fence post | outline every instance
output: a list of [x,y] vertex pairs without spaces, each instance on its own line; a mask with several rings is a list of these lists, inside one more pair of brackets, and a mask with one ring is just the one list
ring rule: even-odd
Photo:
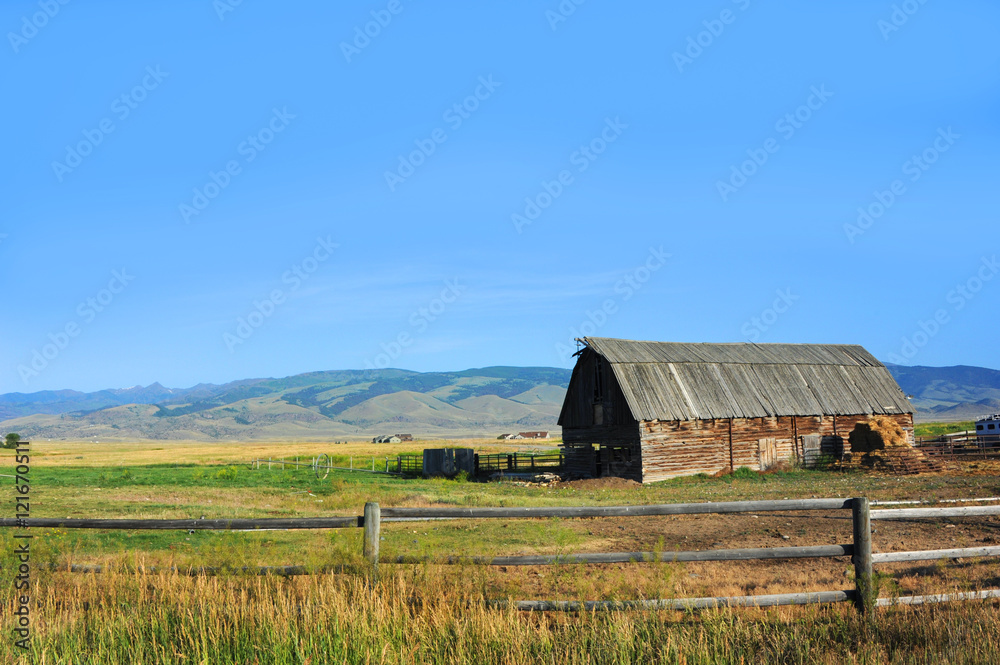
[[373,565],[373,570],[377,570],[379,553],[380,531],[380,507],[378,503],[371,502],[367,502],[364,507],[364,537],[363,556]]
[[869,501],[867,498],[853,498],[852,503],[853,543],[854,550],[853,561],[855,569],[856,595],[855,605],[860,613],[865,614],[874,609],[874,601],[872,583],[873,568],[872,563],[872,548]]

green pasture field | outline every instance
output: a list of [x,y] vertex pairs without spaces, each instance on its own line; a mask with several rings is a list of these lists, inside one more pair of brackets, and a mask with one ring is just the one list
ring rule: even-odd
[[917,438],[929,438],[938,437],[945,434],[973,430],[975,425],[974,421],[963,421],[961,422],[937,423],[924,423],[916,424],[914,428],[914,433]]
[[[871,499],[903,500],[1000,495],[1000,482],[990,475],[942,475],[898,478],[860,473],[799,470],[762,474],[743,472],[719,478],[701,476],[681,478],[645,486],[632,483],[603,488],[533,487],[512,483],[413,478],[335,470],[322,480],[309,467],[252,468],[247,464],[127,464],[127,457],[117,466],[49,466],[44,462],[32,466],[32,517],[161,519],[313,517],[362,514],[365,501],[374,501],[385,507],[420,506],[532,506],[613,505],[793,498],[866,496]],[[45,544],[58,553],[57,562],[98,563],[113,556],[142,553],[146,562],[191,565],[332,565],[346,551],[361,549],[359,529],[246,533],[232,532],[122,531],[60,530],[43,531]],[[499,521],[481,520],[472,525],[462,522],[385,524],[383,550],[387,554],[496,554],[550,552],[581,543],[586,524],[573,519],[548,523],[525,520]]]

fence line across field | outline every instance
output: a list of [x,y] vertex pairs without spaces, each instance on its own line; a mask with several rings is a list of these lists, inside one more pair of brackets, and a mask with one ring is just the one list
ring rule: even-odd
[[[364,528],[363,553],[373,572],[377,572],[382,521],[479,519],[576,518],[718,514],[748,514],[765,512],[851,510],[853,540],[848,544],[818,546],[660,552],[589,553],[558,555],[479,557],[474,556],[418,557],[403,555],[380,563],[424,563],[457,564],[472,563],[500,566],[701,561],[743,561],[852,556],[855,572],[855,589],[757,596],[619,601],[515,601],[515,607],[524,610],[566,611],[617,609],[682,609],[728,606],[760,607],[819,603],[852,602],[863,614],[879,606],[999,598],[1000,590],[993,589],[957,594],[875,599],[872,594],[873,565],[882,563],[1000,556],[1000,546],[902,552],[872,553],[871,520],[987,516],[1000,515],[1000,506],[886,509],[871,511],[868,498],[848,499],[815,499],[617,506],[434,508],[381,508],[378,503],[366,502],[363,515],[316,518],[293,518],[169,520],[32,518],[28,519],[0,519],[0,527],[38,527],[143,530],[232,530]],[[257,574],[308,574],[315,572],[299,565],[246,569]],[[71,571],[101,572],[102,567],[70,566]],[[196,569],[207,575],[219,569],[203,568]]]
[[[331,470],[353,471],[402,476],[409,475],[419,475],[423,473],[424,455],[420,453],[402,453],[393,458],[387,456],[382,460],[383,469],[376,469],[378,457],[371,456],[371,468],[354,465],[354,456],[348,456],[349,463],[347,467],[333,465],[331,455],[323,453],[304,462],[299,457],[285,458],[254,458],[249,462],[251,469],[260,470],[265,463],[268,470],[277,467],[283,470],[286,466],[297,467],[310,467],[316,474],[318,479],[325,479]],[[541,453],[531,452],[496,453],[474,453],[473,475],[500,473],[525,473],[561,470],[566,460],[562,451]]]
[[355,471],[387,475],[404,475],[398,471],[390,471],[390,457],[384,457],[384,470],[375,469],[377,457],[371,457],[371,468],[361,467],[354,467],[354,456],[349,456],[349,466],[345,467],[333,465],[331,457],[325,453],[311,459],[311,461],[305,462],[298,461],[297,456],[291,460],[284,458],[275,459],[271,458],[264,459],[258,458],[250,461],[251,468],[259,470],[262,464],[266,463],[269,470],[276,466],[283,470],[286,465],[294,467],[309,467],[315,472],[318,479],[325,479],[331,470]]

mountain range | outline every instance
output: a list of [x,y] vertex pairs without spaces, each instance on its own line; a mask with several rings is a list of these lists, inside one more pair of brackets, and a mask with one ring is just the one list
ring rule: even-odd
[[[86,393],[69,390],[0,394],[0,431],[16,431],[26,438],[44,439],[247,440],[317,440],[369,438],[381,434],[408,433],[423,437],[494,437],[507,431],[550,430],[558,435],[557,419],[572,370],[542,367],[491,367],[454,372],[416,372],[397,369],[322,371],[281,378],[250,379],[221,384],[201,384],[185,389],[168,389],[159,384]],[[968,420],[983,414],[1000,412],[1000,371],[976,367],[915,367],[887,365],[915,407],[918,421],[945,421]]]
[[508,431],[555,429],[571,370],[539,367],[490,367],[463,371],[422,373],[396,369],[323,371],[275,379],[247,379],[220,385],[202,384],[186,389],[168,389],[157,383],[148,386],[84,393],[69,390],[0,394],[0,430],[16,431],[26,438],[77,439],[175,439],[194,440],[309,439],[367,438],[381,434],[408,433],[426,437],[495,437]]

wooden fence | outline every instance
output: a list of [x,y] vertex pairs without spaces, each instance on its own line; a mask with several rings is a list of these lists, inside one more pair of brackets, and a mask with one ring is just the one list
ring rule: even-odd
[[[1000,597],[1000,588],[947,595],[874,598],[872,591],[873,565],[883,563],[1000,556],[1000,547],[984,547],[878,553],[872,551],[871,520],[886,520],[1000,515],[1000,506],[959,506],[871,510],[868,498],[817,499],[619,506],[466,508],[382,508],[376,503],[365,503],[364,515],[317,518],[158,520],[112,519],[60,519],[54,518],[0,519],[0,527],[43,527],[75,529],[232,530],[364,528],[363,554],[376,571],[379,564],[380,531],[382,522],[471,519],[585,518],[835,510],[850,511],[853,527],[852,543],[816,546],[659,552],[586,553],[566,555],[428,558],[401,556],[380,563],[477,563],[496,566],[520,566],[630,562],[743,561],[851,556],[855,570],[855,589],[772,595],[620,601],[515,601],[517,609],[556,611],[632,609],[676,609],[749,606],[760,607],[822,603],[853,602],[860,612],[869,612],[875,607],[897,603],[912,604]],[[306,574],[314,572],[299,566],[258,568],[260,574]],[[78,566],[70,569],[82,572],[101,572],[99,567]]]
[[390,470],[390,460],[386,456],[382,462],[372,455],[370,469],[367,462],[368,458],[359,458],[356,466],[354,456],[348,456],[348,466],[335,466],[330,456],[324,453],[314,457],[305,458],[309,461],[302,461],[299,457],[272,459],[257,458],[250,461],[250,468],[258,470],[266,464],[268,470],[277,469],[284,470],[286,466],[295,467],[307,467],[312,469],[316,474],[318,478],[325,479],[331,470],[355,471],[393,475],[402,475],[397,471]]

